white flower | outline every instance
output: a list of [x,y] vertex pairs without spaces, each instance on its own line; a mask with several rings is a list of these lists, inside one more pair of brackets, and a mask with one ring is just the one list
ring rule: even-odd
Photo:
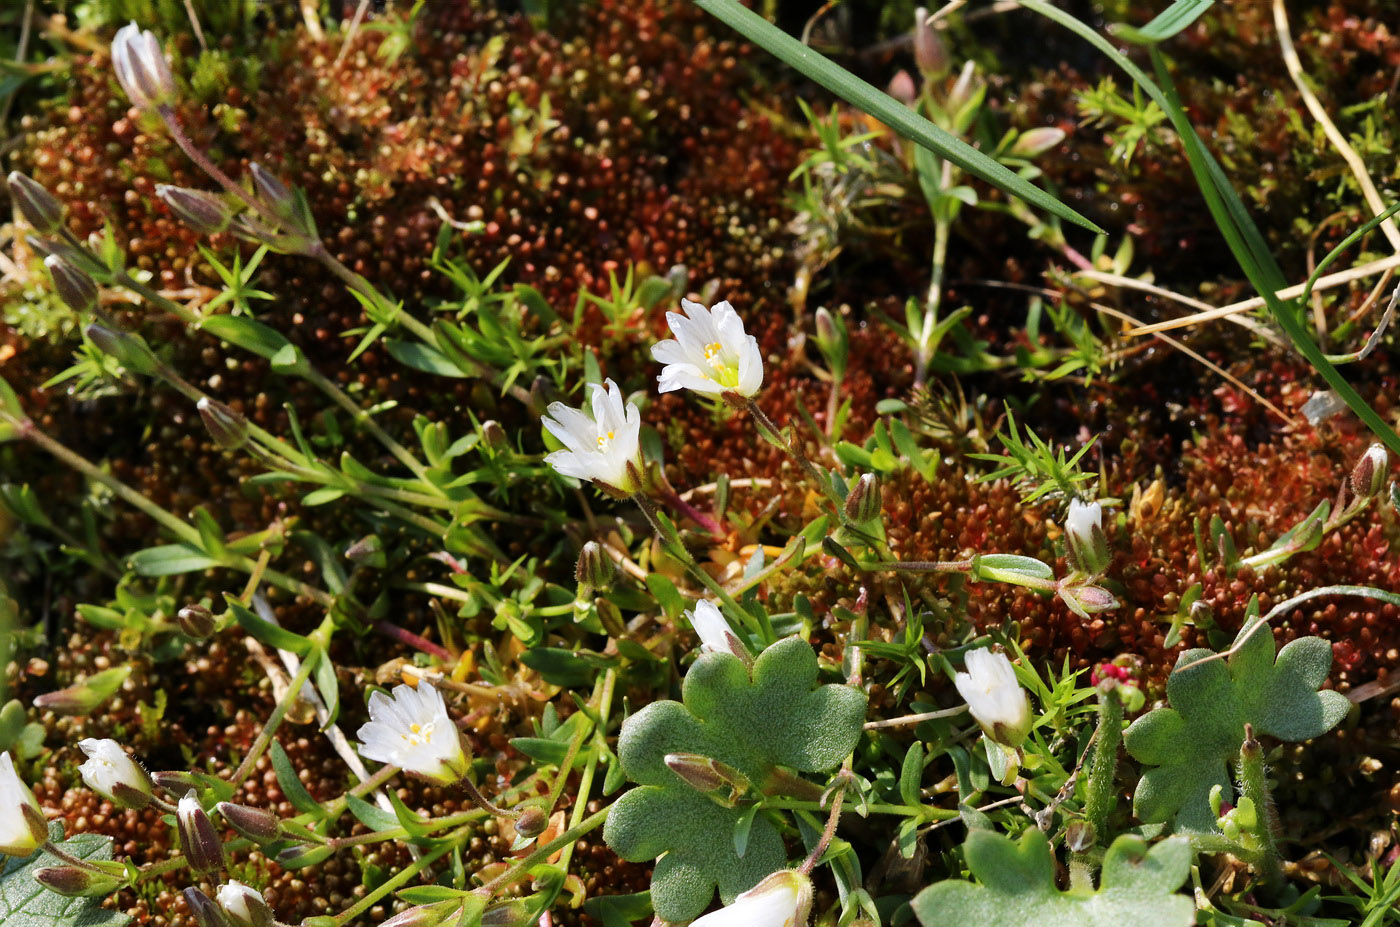
[[27,856],[48,840],[48,827],[40,807],[33,793],[16,773],[10,753],[6,751],[0,754],[0,854],[17,857]]
[[115,740],[88,738],[79,742],[79,747],[88,758],[78,769],[85,783],[105,798],[123,807],[144,808],[149,802],[152,790],[150,779],[137,763],[129,757]]
[[747,650],[734,633],[718,607],[706,600],[699,600],[694,609],[685,611],[685,615],[700,638],[703,652],[715,652],[730,653],[747,663],[752,661]]
[[626,493],[636,492],[641,471],[640,437],[641,417],[635,404],[623,405],[623,397],[615,382],[608,378],[605,386],[589,383],[592,416],[558,402],[550,404],[542,423],[567,449],[548,454],[545,461],[561,474],[587,480],[597,480]]
[[235,927],[270,927],[274,921],[270,909],[262,895],[255,890],[234,880],[220,887],[216,897],[217,903]]
[[711,309],[683,298],[682,305],[688,315],[667,312],[667,321],[676,339],[661,341],[652,347],[652,357],[665,366],[659,377],[659,390],[665,392],[685,388],[711,395],[733,392],[750,398],[760,390],[763,380],[763,362],[756,338],[745,333],[743,322],[728,301],[719,302]]
[[176,86],[166,58],[158,40],[150,31],[144,31],[132,22],[117,32],[111,47],[111,56],[115,73],[124,91],[133,104],[140,107],[153,108],[168,104],[176,98]]
[[773,873],[752,889],[738,896],[732,904],[695,920],[689,927],[806,927],[812,899],[812,886],[807,876],[794,869]]
[[955,684],[974,718],[990,738],[999,743],[1014,748],[1021,744],[1030,730],[1031,718],[1029,702],[1017,679],[1011,663],[1004,654],[983,648],[967,653],[965,659],[967,672],[955,674]]
[[1109,559],[1106,536],[1101,526],[1102,508],[1098,502],[1085,503],[1077,498],[1071,501],[1065,523],[1066,544],[1071,568],[1092,576],[1100,575],[1108,565]]
[[422,682],[416,688],[403,683],[395,687],[390,697],[377,690],[371,695],[368,705],[371,721],[362,726],[356,734],[362,743],[360,753],[364,757],[401,768],[409,772],[445,784],[456,783],[467,773],[467,761],[456,726],[449,714],[441,694],[428,683]]

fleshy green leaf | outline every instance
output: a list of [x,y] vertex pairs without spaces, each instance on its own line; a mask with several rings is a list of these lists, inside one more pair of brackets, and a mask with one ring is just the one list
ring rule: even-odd
[[[1252,634],[1232,657],[1181,669],[1213,654],[1203,648],[1182,653],[1166,685],[1170,707],[1157,709],[1139,718],[1125,732],[1124,745],[1130,755],[1147,766],[1134,795],[1135,814],[1146,823],[1173,822],[1178,829],[1204,832],[1215,829],[1208,797],[1213,786],[1220,784],[1225,801],[1234,801],[1228,764],[1237,756],[1244,737],[1244,725],[1249,722],[1259,732],[1293,743],[1317,737],[1334,727],[1348,712],[1348,698],[1334,691],[1317,691],[1331,669],[1331,647],[1321,638],[1309,637],[1293,641],[1277,653],[1267,626]],[[1247,623],[1240,638],[1254,625]]]
[[732,838],[751,805],[724,806],[681,780],[663,761],[667,753],[698,753],[733,767],[759,786],[780,766],[799,772],[818,772],[836,768],[857,745],[867,703],[863,691],[840,685],[818,685],[818,664],[813,650],[803,639],[788,638],[771,646],[753,663],[752,678],[742,662],[728,653],[706,653],[690,668],[683,685],[683,703],[667,700],[652,703],[623,723],[618,751],[623,769],[639,786],[621,797],[609,815],[604,834],[607,843],[623,858],[637,863],[658,857],[650,890],[657,915],[668,921],[687,921],[697,916],[709,905],[716,887],[726,903],[787,863],[783,844],[773,823],[761,813],[753,818],[741,857]]
[[[0,858],[0,923],[8,927],[122,927],[130,922],[130,917],[122,913],[101,909],[102,898],[61,896],[39,885],[32,876],[35,870],[60,864],[59,860],[41,850],[24,859]],[[111,838],[94,834],[82,834],[64,841],[62,823],[55,822],[50,825],[50,839],[67,853],[80,859],[110,861],[112,857]]]
[[923,927],[943,927],[954,922],[964,927],[1006,927],[1010,925],[1035,925],[1039,927],[1185,927],[1195,923],[1195,905],[1189,897],[1175,893],[1188,874],[1192,852],[1185,838],[1173,837],[1150,848],[1139,836],[1121,835],[1106,851],[1098,891],[1078,887],[1062,893],[1055,887],[1054,862],[1046,836],[1032,827],[1017,841],[991,830],[970,830],[965,846],[967,865],[980,884],[951,879],[929,886],[910,903]]

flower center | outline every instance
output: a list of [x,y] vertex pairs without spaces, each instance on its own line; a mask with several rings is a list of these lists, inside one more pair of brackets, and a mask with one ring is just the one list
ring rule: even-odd
[[402,736],[409,744],[414,746],[431,743],[434,732],[434,724],[430,724],[423,726],[416,723],[409,724],[409,734]]
[[615,431],[610,430],[604,435],[599,435],[597,438],[598,447],[600,451],[605,451],[609,445],[615,438]]

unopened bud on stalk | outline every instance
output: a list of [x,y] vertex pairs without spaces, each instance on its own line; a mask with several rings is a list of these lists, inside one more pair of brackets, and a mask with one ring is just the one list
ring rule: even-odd
[[872,473],[867,473],[862,475],[847,497],[844,508],[845,515],[851,522],[862,524],[880,516],[882,506],[882,487],[878,476]]
[[348,560],[357,565],[384,566],[386,562],[382,540],[376,535],[367,535],[347,548],[345,555]]
[[1091,576],[1098,576],[1107,568],[1110,559],[1106,536],[1101,526],[1102,508],[1098,502],[1085,503],[1077,498],[1071,501],[1067,518],[1064,526],[1068,559],[1073,570]]
[[913,79],[906,70],[901,69],[892,77],[887,88],[887,93],[904,104],[912,106],[916,101],[918,92]]
[[523,809],[513,824],[516,832],[525,837],[530,838],[538,837],[547,827],[549,823],[549,815],[545,810],[537,806],[532,805]]
[[220,888],[216,896],[217,903],[227,917],[233,927],[273,927],[275,920],[271,911],[262,895],[255,890],[234,880],[230,881]]
[[265,810],[228,802],[220,802],[215,806],[219,813],[232,829],[244,837],[260,844],[275,840],[280,834],[280,819],[275,815]]
[[64,715],[84,715],[90,713],[119,690],[132,671],[130,666],[124,665],[102,671],[63,689],[43,694],[33,700],[34,707]]
[[1350,476],[1350,483],[1352,490],[1359,499],[1372,499],[1382,491],[1389,469],[1388,453],[1381,444],[1372,444],[1356,464]]
[[723,788],[731,789],[735,796],[741,795],[748,790],[750,784],[746,776],[737,770],[713,758],[693,753],[671,753],[664,756],[664,761],[668,768],[691,786],[701,792],[710,792]]
[[506,448],[509,442],[508,436],[505,430],[498,421],[492,419],[484,422],[481,427],[482,439],[487,446],[494,450],[500,450]]
[[922,6],[915,10],[913,34],[914,53],[917,66],[926,77],[939,74],[947,69],[949,61],[947,50],[934,28],[928,11]]
[[199,640],[208,638],[215,632],[217,625],[216,619],[211,610],[201,604],[196,603],[180,609],[177,613],[176,619],[182,633],[189,637]]
[[849,348],[849,337],[844,320],[840,315],[832,313],[824,307],[820,307],[815,314],[815,340],[834,377],[839,380],[843,378],[847,364]]
[[233,218],[233,211],[222,197],[202,191],[166,184],[158,184],[155,193],[168,206],[178,219],[195,232],[206,235],[214,235],[227,229]]
[[155,108],[173,103],[177,96],[177,89],[166,58],[158,40],[150,31],[143,31],[133,22],[117,32],[111,47],[113,68],[124,91],[134,105],[147,108]]
[[70,865],[41,868],[34,872],[34,879],[45,887],[58,894],[71,897],[105,897],[117,889],[125,880],[119,876],[100,873]]
[[133,372],[150,376],[156,375],[160,368],[160,364],[149,347],[140,336],[125,332],[114,330],[97,323],[91,323],[84,330],[86,337],[102,352],[113,357],[124,367]]
[[587,592],[605,590],[612,582],[616,572],[614,563],[598,542],[590,540],[583,545],[576,565],[576,579],[581,587],[586,587]]
[[50,276],[55,292],[65,304],[79,314],[87,314],[95,308],[98,302],[99,292],[96,284],[89,275],[58,254],[51,254],[45,258],[44,265]]
[[156,786],[168,792],[182,794],[190,789],[199,787],[200,783],[193,774],[185,771],[158,771],[151,774],[152,779]]
[[45,187],[19,171],[13,171],[8,176],[9,191],[12,200],[27,224],[39,235],[55,235],[62,229],[62,208],[60,203]]
[[294,196],[288,187],[279,179],[256,162],[252,162],[249,169],[256,193],[260,199],[276,213],[285,219],[290,219],[296,206]]
[[1010,151],[1011,156],[1023,158],[1031,158],[1043,153],[1059,145],[1066,138],[1066,132],[1056,127],[1040,127],[1023,133],[1017,138]]
[[436,927],[458,913],[463,905],[454,899],[440,902],[412,907],[382,922],[378,927]]
[[1108,589],[1095,585],[1061,585],[1056,589],[1059,595],[1071,609],[1082,617],[1119,608],[1119,603]]
[[1081,820],[1069,824],[1065,833],[1065,846],[1072,852],[1083,852],[1094,845],[1096,838],[1096,830],[1092,822]]
[[187,904],[199,927],[231,927],[221,908],[214,903],[207,895],[197,888],[185,888],[183,893]]
[[207,813],[200,804],[195,791],[191,789],[178,803],[176,817],[180,849],[192,871],[201,874],[212,873],[225,867],[222,844]]
[[225,450],[235,450],[247,443],[249,426],[246,418],[221,402],[205,397],[198,400],[197,407],[206,428],[216,443]]

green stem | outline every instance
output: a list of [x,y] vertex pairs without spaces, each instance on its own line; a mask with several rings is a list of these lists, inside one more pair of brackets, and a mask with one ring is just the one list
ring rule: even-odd
[[[915,389],[922,387],[925,382],[932,357],[931,345],[941,306],[946,257],[951,225],[946,219],[935,219],[935,234],[930,283],[922,325],[919,333],[914,384]],[[945,161],[945,168],[950,168],[949,163]]]
[[[1085,818],[1093,830],[1094,844],[1107,845],[1108,821],[1117,799],[1115,784],[1118,751],[1122,738],[1123,706],[1116,691],[1099,690],[1099,717],[1093,750],[1090,756],[1087,771],[1086,799],[1084,808]],[[1075,856],[1080,858],[1086,855],[1082,852]]]
[[605,822],[613,806],[609,805],[581,821],[569,830],[542,846],[538,847],[531,853],[516,863],[507,870],[477,891],[490,897],[502,887],[511,884],[525,874],[536,865],[547,860],[550,856],[575,842]]
[[[928,806],[915,806],[871,803],[859,805],[859,811],[871,813],[916,818],[926,821],[936,821],[949,820],[959,817],[959,812],[954,809],[946,809]],[[781,799],[763,798],[763,807],[781,810],[801,810],[819,812],[823,810],[820,800],[807,801],[795,799]]]
[[1242,795],[1253,802],[1258,823],[1255,835],[1262,850],[1256,864],[1260,870],[1270,891],[1276,895],[1283,889],[1285,882],[1281,859],[1273,831],[1270,793],[1268,787],[1262,747],[1255,737],[1252,725],[1245,724],[1245,735],[1238,761],[1238,773]]
[[470,838],[474,830],[474,823],[466,825],[443,838],[442,844],[413,862],[400,872],[369,892],[352,906],[334,917],[337,924],[345,924],[373,906],[386,896],[397,890],[411,880],[420,872]]
[[307,683],[318,660],[323,658],[333,630],[333,618],[328,614],[317,629],[308,637],[314,645],[303,659],[297,673],[243,760],[231,782],[234,789],[239,788],[251,773],[258,759],[267,748],[290,707],[300,695],[303,686]]
[[778,427],[752,398],[743,399],[744,407],[754,419],[756,424],[770,442],[784,449],[800,467],[808,478],[831,504],[840,523],[845,524],[847,521],[844,510],[844,501],[836,493],[829,478],[819,470],[807,455],[795,429],[791,439],[786,438]]

